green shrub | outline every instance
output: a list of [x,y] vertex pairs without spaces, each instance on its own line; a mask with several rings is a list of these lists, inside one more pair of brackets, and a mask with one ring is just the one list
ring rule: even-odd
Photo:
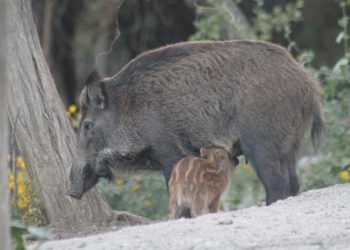
[[113,185],[108,184],[106,181],[100,182],[100,186],[107,200],[111,205],[113,209],[120,211],[128,211],[143,216],[154,219],[162,219],[167,217],[168,209],[168,196],[165,183],[164,178],[160,173],[150,173],[142,175],[134,175],[126,178],[124,177],[116,177]]

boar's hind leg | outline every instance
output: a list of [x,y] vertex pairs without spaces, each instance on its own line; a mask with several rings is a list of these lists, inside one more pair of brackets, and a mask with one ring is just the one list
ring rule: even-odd
[[299,182],[296,170],[296,159],[295,152],[291,152],[286,158],[281,161],[281,162],[283,166],[287,166],[289,173],[290,191],[293,196],[297,195],[299,190],[300,185]]
[[[275,155],[268,152],[263,152],[262,150],[258,150],[252,157],[252,162],[255,169],[259,178],[262,182],[265,189],[266,195],[266,204],[269,205],[274,202],[280,199],[284,199],[294,194],[292,187],[289,169],[293,167],[286,166],[286,162],[281,162],[279,156]],[[292,177],[293,181],[296,177],[296,173],[293,178]]]

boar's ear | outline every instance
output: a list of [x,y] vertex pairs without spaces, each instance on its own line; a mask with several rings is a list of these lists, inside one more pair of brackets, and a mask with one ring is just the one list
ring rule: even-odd
[[86,103],[93,106],[98,107],[102,109],[106,108],[107,101],[107,97],[105,89],[105,84],[101,79],[99,75],[96,71],[93,71],[89,76],[86,82]]

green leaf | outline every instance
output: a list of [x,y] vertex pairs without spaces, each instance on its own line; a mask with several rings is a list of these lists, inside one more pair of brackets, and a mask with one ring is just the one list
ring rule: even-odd
[[349,17],[345,16],[343,17],[338,21],[338,25],[343,28],[347,27],[348,23]]
[[337,166],[333,166],[330,171],[331,174],[336,175],[341,171],[341,168]]
[[336,43],[340,43],[344,38],[344,32],[340,32],[337,36],[336,39]]
[[343,57],[343,58],[340,59],[336,64],[333,69],[333,73],[340,73],[341,71],[341,67],[346,66],[347,66],[349,62],[348,59]]
[[12,220],[14,221],[11,221],[11,234],[13,241],[15,245],[15,249],[18,250],[25,250],[25,248],[22,236],[27,233],[28,233],[26,226],[16,220]]

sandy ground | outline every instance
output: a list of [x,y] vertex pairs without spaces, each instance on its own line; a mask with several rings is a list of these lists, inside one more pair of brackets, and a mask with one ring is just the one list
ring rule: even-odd
[[182,219],[175,221],[167,221],[149,225],[128,227],[115,232],[110,232],[86,237],[47,242],[41,246],[39,250],[67,250],[74,249],[105,250],[122,249],[128,250],[135,249],[165,250],[180,249],[290,249],[350,249],[350,184],[344,184],[322,189],[309,191],[295,197],[280,201],[268,207],[255,207],[224,213],[206,215],[193,219]]

